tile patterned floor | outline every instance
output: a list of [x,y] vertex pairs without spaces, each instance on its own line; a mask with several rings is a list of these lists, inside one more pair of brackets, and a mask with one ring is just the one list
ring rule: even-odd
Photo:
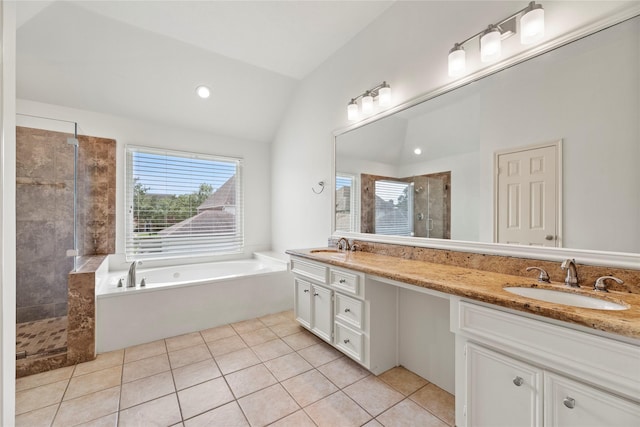
[[16,324],[16,354],[20,354],[26,352],[26,356],[31,356],[37,354],[49,354],[66,351],[67,343],[67,316],[46,319],[30,322]]
[[454,397],[404,368],[395,368],[376,377],[298,325],[289,311],[158,341],[100,355],[93,361],[22,378],[16,380],[16,426],[185,426],[296,426],[411,426],[446,427],[454,424]]

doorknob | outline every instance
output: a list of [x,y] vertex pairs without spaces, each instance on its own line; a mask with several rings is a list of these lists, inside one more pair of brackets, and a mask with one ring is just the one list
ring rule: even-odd
[[546,234],[545,239],[549,241],[554,239],[554,236],[552,235],[547,235]]

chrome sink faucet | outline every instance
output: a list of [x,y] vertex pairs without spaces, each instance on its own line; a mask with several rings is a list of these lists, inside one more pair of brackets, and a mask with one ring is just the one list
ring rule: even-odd
[[351,248],[351,246],[349,242],[346,238],[343,237],[338,240],[337,245],[338,250],[344,250],[349,251]]
[[127,277],[127,282],[126,286],[127,288],[136,286],[136,269],[138,264],[142,264],[142,262],[138,260],[132,262],[129,269]]
[[578,283],[578,277],[577,270],[575,262],[575,259],[567,259],[562,262],[561,266],[562,270],[567,270],[565,281],[565,285],[571,287],[576,288],[581,286]]

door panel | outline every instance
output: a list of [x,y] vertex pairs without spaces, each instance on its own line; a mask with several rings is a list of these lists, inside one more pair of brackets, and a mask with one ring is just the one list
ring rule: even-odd
[[497,227],[496,240],[500,243],[512,243],[516,244],[554,247],[558,245],[559,191],[559,178],[558,147],[553,145],[499,154],[497,158],[497,199],[496,203]]

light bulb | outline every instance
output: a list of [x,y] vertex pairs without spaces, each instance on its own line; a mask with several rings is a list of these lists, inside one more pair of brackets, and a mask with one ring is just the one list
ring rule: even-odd
[[382,87],[379,89],[378,94],[378,101],[379,105],[384,107],[392,105],[391,104],[391,90],[389,85],[384,82]]
[[520,20],[520,26],[521,44],[529,44],[534,43],[540,40],[544,37],[544,10],[540,4],[536,5],[535,2],[531,2],[528,7],[527,10]]
[[207,86],[201,85],[196,88],[196,92],[199,97],[205,99],[209,97],[210,95],[210,90]]
[[362,109],[362,113],[365,114],[371,114],[373,111],[373,98],[370,93],[371,92],[367,92],[365,96],[362,99],[361,107]]
[[417,147],[419,148],[415,148],[414,150],[414,154],[416,155],[418,155],[422,154],[422,152],[421,148]]
[[448,73],[450,77],[456,77],[464,74],[466,67],[466,54],[462,46],[456,43],[450,51],[448,58]]
[[347,111],[348,115],[348,119],[349,121],[353,121],[357,120],[359,115],[358,112],[358,106],[355,100],[352,99],[350,103],[348,105]]
[[484,62],[489,62],[498,59],[501,55],[501,34],[498,28],[494,25],[490,25],[484,33],[480,39],[481,61]]

